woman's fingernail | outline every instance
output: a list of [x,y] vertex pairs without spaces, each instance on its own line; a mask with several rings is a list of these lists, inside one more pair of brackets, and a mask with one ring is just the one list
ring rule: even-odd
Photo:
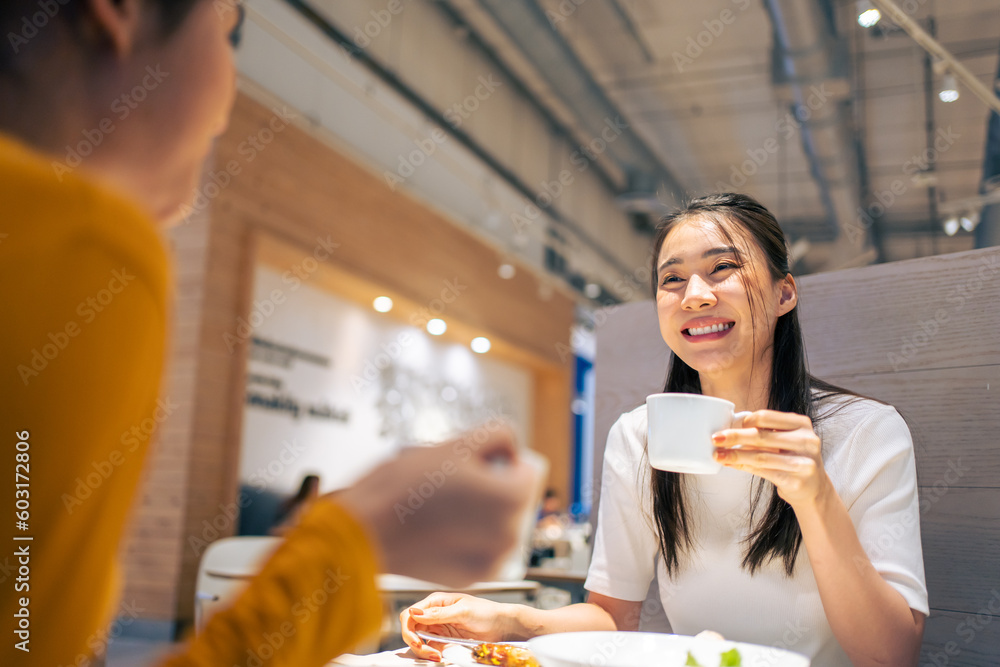
[[724,450],[716,450],[714,453],[715,458],[720,461],[726,459],[728,452]]
[[712,435],[712,440],[717,443],[725,441],[726,437],[725,434],[721,433],[716,433]]
[[423,611],[422,609],[416,608],[411,608],[410,611],[411,616],[422,616],[424,612]]

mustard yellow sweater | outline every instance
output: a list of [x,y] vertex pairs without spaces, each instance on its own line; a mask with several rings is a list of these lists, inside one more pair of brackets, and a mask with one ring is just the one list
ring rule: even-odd
[[[149,216],[124,198],[74,173],[58,179],[47,158],[0,134],[0,665],[84,666],[104,642],[122,588],[115,559],[145,459],[147,441],[129,436],[132,428],[155,416],[168,322],[169,268],[162,242]],[[374,585],[375,555],[361,527],[333,502],[321,501],[308,513],[256,579],[231,608],[212,617],[205,631],[165,664],[173,665],[231,666],[274,653],[267,665],[303,667],[323,664],[378,627],[380,608]],[[308,614],[293,614],[295,604],[323,589],[327,602]]]

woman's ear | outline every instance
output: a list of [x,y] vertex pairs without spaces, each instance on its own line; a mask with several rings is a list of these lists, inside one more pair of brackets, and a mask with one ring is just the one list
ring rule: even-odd
[[91,24],[99,36],[109,44],[115,56],[121,58],[130,55],[140,37],[141,20],[146,12],[150,11],[151,3],[147,0],[84,0],[84,9]]
[[791,274],[787,274],[779,283],[779,291],[778,314],[779,317],[793,310],[797,304],[797,287],[794,279]]

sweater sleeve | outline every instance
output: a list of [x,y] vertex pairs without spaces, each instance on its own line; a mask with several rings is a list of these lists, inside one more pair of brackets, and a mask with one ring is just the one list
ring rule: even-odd
[[204,630],[178,653],[165,661],[161,667],[215,667],[221,665],[268,665],[272,667],[305,667],[322,665],[351,648],[378,629],[382,608],[375,588],[376,556],[361,526],[345,511],[333,502],[320,499],[304,516],[257,576],[229,607],[210,618]]

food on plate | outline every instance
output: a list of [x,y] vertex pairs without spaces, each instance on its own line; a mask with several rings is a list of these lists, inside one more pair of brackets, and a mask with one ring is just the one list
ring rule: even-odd
[[[719,667],[741,667],[741,657],[737,649],[734,648],[721,654],[720,659]],[[685,666],[696,667],[705,667],[688,651]]]
[[497,644],[485,643],[471,648],[472,656],[477,663],[502,667],[540,667],[538,663],[527,649],[504,644]]

